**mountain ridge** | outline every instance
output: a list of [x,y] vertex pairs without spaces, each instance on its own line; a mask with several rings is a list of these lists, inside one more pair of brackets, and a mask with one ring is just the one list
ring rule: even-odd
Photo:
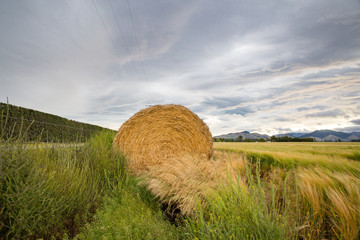
[[[331,130],[318,130],[308,133],[291,132],[282,134],[277,134],[273,136],[280,137],[304,138],[313,138],[317,141],[360,141],[360,132],[353,132],[349,133]],[[267,139],[271,137],[266,134],[253,133],[246,131],[241,131],[243,132],[238,132],[219,135],[213,138],[234,139],[234,141],[237,137],[242,136],[244,140],[246,138],[253,140],[257,140],[262,138]]]
[[231,139],[235,139],[239,137],[240,136],[242,136],[243,139],[247,138],[253,140],[269,138],[270,136],[266,134],[252,133],[251,133],[248,131],[241,131],[243,132],[239,132],[224,134],[216,136],[213,137],[216,138]]

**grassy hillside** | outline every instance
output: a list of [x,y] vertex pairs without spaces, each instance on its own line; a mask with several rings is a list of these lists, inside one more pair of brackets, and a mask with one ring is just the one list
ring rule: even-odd
[[79,122],[71,120],[58,116],[34,110],[16,106],[8,104],[0,103],[0,109],[1,119],[0,117],[1,138],[5,139],[10,138],[14,138],[22,135],[26,141],[31,141],[36,140],[44,142],[83,142],[90,138],[91,136],[104,129],[104,128],[94,125]]

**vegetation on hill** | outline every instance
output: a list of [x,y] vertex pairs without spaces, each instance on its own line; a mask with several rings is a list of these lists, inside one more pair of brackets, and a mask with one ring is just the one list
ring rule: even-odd
[[21,136],[23,137],[25,141],[33,141],[35,140],[45,142],[83,142],[90,138],[93,135],[104,129],[103,127],[79,122],[71,120],[58,116],[30,109],[25,108],[3,103],[0,103],[0,120],[2,131],[1,139],[6,139]]

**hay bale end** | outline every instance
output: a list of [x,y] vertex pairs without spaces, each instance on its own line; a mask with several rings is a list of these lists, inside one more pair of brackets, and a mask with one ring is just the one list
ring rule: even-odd
[[121,126],[114,139],[113,147],[122,153],[128,158],[130,170],[136,174],[140,174],[153,166],[161,163],[175,157],[188,156],[193,156],[201,159],[208,160],[212,157],[213,151],[212,136],[208,127],[199,117],[183,105],[156,105],[142,110],[137,113],[128,120]]

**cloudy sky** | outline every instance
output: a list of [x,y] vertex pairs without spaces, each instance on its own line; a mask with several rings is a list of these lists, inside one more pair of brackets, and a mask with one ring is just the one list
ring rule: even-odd
[[50,0],[0,0],[0,101],[5,103],[8,96],[10,103],[58,115],[75,120],[117,129],[131,116],[148,105],[163,104],[181,104],[189,108],[207,123],[214,135],[245,130],[271,134],[295,131],[310,131],[318,129],[334,129],[346,131],[360,131],[360,0],[266,0],[190,0],[173,1],[159,0],[70,0],[66,1]]

